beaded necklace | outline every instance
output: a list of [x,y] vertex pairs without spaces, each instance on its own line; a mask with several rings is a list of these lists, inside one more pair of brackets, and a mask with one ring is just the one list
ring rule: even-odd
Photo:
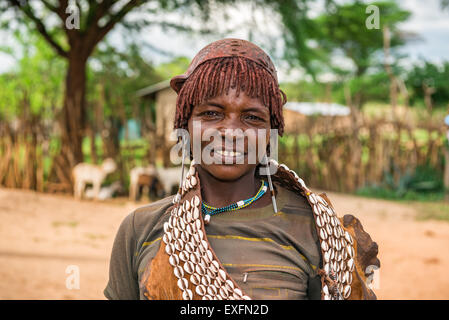
[[210,220],[211,216],[222,212],[231,211],[235,211],[243,208],[248,206],[252,203],[260,198],[266,192],[268,187],[267,182],[261,180],[262,184],[255,196],[245,200],[241,200],[235,203],[228,205],[224,207],[218,208],[208,205],[203,202],[202,205],[202,212],[205,216],[204,220],[207,224]]

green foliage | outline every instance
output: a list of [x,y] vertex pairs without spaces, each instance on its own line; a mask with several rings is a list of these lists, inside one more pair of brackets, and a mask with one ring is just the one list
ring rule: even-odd
[[21,49],[22,55],[16,55],[11,47],[3,47],[1,51],[8,53],[16,60],[16,68],[10,72],[0,75],[0,86],[2,89],[0,92],[0,116],[10,120],[18,116],[24,112],[28,112],[46,119],[52,119],[54,115],[54,111],[61,105],[65,64],[35,32],[23,33],[14,33],[16,43]]
[[166,80],[170,79],[175,76],[184,73],[187,69],[190,63],[190,59],[186,57],[177,57],[166,63],[161,64],[156,67],[156,72],[160,75],[162,79],[166,79]]
[[414,66],[407,74],[406,85],[412,89],[410,100],[411,104],[415,105],[419,102],[422,102],[424,98],[423,84],[424,84],[435,89],[435,91],[432,95],[432,100],[435,104],[437,106],[447,107],[449,100],[449,62],[445,62],[441,65],[437,65],[427,61]]
[[[375,54],[383,48],[383,34],[382,29],[384,25],[388,25],[392,34],[390,47],[395,47],[403,44],[404,40],[396,25],[408,19],[410,13],[404,10],[400,9],[396,2],[392,1],[379,1],[367,3],[363,3],[357,0],[353,3],[338,5],[333,6],[331,11],[318,17],[314,22],[318,25],[317,32],[313,35],[320,47],[330,54],[334,54],[340,51],[354,63],[356,76],[361,76],[371,67],[379,64]],[[366,26],[366,20],[368,16],[366,9],[368,5],[373,5],[379,8],[380,23],[379,28],[368,29]],[[333,59],[328,59],[331,68],[337,73],[348,72],[340,67],[332,64]]]
[[287,96],[288,101],[308,101],[313,102],[318,101],[325,96],[326,87],[323,83],[302,80],[296,83],[285,83],[281,84],[281,88]]
[[[284,57],[292,67],[301,67],[305,69],[307,73],[315,77],[318,71],[315,61],[323,58],[321,51],[310,44],[310,39],[313,39],[313,35],[319,33],[319,26],[308,16],[309,6],[312,1],[308,0],[288,0],[284,1],[274,1],[275,10],[280,14],[283,26],[287,30],[283,34],[285,45]],[[325,3],[329,5],[332,1],[327,0]]]
[[[286,94],[289,101],[303,101],[316,102],[323,101],[327,98],[331,101],[345,105],[346,103],[343,84],[339,82],[329,83],[329,84],[312,81],[302,80],[296,83],[285,83],[281,84],[281,88]],[[382,71],[368,74],[355,78],[348,79],[346,83],[348,85],[351,92],[363,92],[363,99],[369,101],[382,101],[387,102],[389,99],[389,80],[388,76],[385,72]],[[326,87],[330,85],[330,96],[327,97],[329,88]]]
[[441,172],[438,172],[436,169],[429,166],[418,166],[414,173],[407,173],[400,177],[399,181],[395,182],[391,173],[386,171],[384,174],[384,183],[381,185],[372,185],[361,188],[355,193],[364,196],[375,197],[389,199],[412,200],[441,200],[444,196],[444,186]]
[[[144,58],[141,54],[141,48],[136,44],[132,42],[128,43],[124,52],[119,51],[106,42],[95,51],[92,57],[89,65],[88,80],[88,98],[91,102],[102,101],[104,102],[104,115],[109,116],[118,114],[119,108],[123,108],[127,118],[133,118],[133,106],[138,105],[141,101],[135,94],[136,91],[148,85],[161,81],[162,77],[158,75],[152,63]],[[103,101],[101,89],[99,85],[103,85],[105,96]],[[92,119],[95,116],[91,115]]]

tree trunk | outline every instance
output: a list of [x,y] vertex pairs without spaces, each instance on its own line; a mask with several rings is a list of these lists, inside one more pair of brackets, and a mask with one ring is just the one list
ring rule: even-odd
[[62,116],[60,120],[61,126],[61,150],[55,165],[59,166],[58,171],[59,182],[72,185],[72,180],[71,169],[77,164],[83,161],[82,142],[85,132],[86,114],[85,105],[86,83],[86,65],[87,59],[82,56],[78,51],[71,49],[68,61],[68,69],[66,77],[64,103],[63,105]]
[[86,82],[86,59],[84,59],[78,54],[72,53],[69,59],[69,63],[66,81],[66,88],[64,104],[64,117],[63,140],[69,143],[70,148],[71,166],[72,167],[78,163],[83,161],[82,146],[82,139],[84,134],[86,115],[85,104]]

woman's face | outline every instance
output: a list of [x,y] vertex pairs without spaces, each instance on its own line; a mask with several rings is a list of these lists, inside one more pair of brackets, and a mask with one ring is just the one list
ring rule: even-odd
[[[235,180],[254,170],[260,160],[261,155],[265,154],[266,149],[270,136],[270,114],[268,108],[263,105],[259,99],[249,97],[242,91],[236,97],[236,90],[231,88],[228,93],[210,99],[194,107],[188,122],[188,128],[190,135],[191,149],[197,162],[201,159],[200,166],[217,179],[227,181]],[[201,151],[201,158],[199,158],[197,152],[200,145]],[[202,126],[198,131],[198,124]]]

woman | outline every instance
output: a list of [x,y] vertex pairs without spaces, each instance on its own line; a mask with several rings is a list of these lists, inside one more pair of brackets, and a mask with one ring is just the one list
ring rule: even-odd
[[[347,215],[342,219],[338,219],[326,195],[315,195],[294,172],[270,157],[270,130],[282,135],[284,127],[282,108],[286,101],[285,95],[279,88],[276,71],[268,55],[255,45],[245,40],[224,39],[212,43],[201,50],[192,61],[186,73],[171,79],[171,86],[178,94],[175,118],[175,128],[188,130],[190,148],[183,148],[183,155],[194,158],[177,194],[136,210],[123,221],[115,239],[110,265],[110,280],[104,292],[108,299],[371,299],[376,295],[365,285],[367,265],[379,265],[376,245],[353,216]],[[263,133],[254,135],[245,132]]]

